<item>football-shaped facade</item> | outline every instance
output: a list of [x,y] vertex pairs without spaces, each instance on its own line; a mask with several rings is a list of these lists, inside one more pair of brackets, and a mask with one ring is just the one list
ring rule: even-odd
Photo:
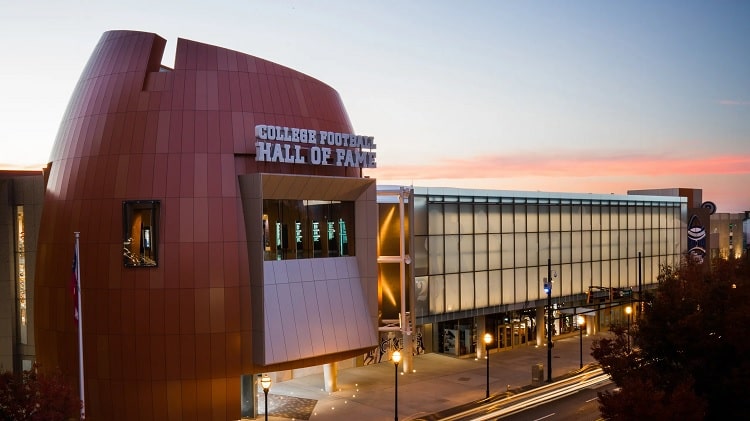
[[82,73],[63,118],[45,174],[46,189],[39,237],[35,316],[36,350],[42,368],[59,369],[74,382],[78,381],[78,341],[71,287],[74,233],[81,235],[79,256],[86,412],[91,419],[217,419],[239,419],[247,406],[242,400],[256,393],[241,384],[263,372],[286,370],[338,361],[361,354],[376,345],[377,290],[375,244],[377,225],[374,180],[362,177],[361,168],[374,165],[373,138],[355,135],[338,92],[320,81],[280,65],[220,47],[178,39],[173,70],[160,64],[167,41],[155,34],[132,31],[113,31],[104,33]]

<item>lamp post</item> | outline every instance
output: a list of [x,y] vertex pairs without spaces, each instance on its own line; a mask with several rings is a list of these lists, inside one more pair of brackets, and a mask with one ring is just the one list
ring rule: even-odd
[[271,379],[268,375],[264,374],[262,377],[260,382],[264,392],[265,400],[265,411],[264,409],[265,420],[268,421],[268,394],[270,387],[271,383]]
[[579,368],[583,369],[582,368],[583,364],[583,348],[582,343],[583,331],[583,327],[585,323],[585,317],[578,315],[577,320],[579,330],[580,358],[580,364]]
[[486,398],[489,398],[490,393],[489,384],[489,358],[488,345],[492,342],[493,338],[490,333],[485,333],[484,337],[483,337],[485,345],[486,370]]
[[627,351],[630,352],[630,335],[631,319],[632,307],[628,305],[625,309],[625,311],[628,317],[627,341]]
[[552,378],[552,348],[553,344],[552,340],[554,323],[551,298],[552,286],[552,280],[551,259],[548,257],[548,275],[544,287],[545,292],[547,295],[547,372],[547,382],[551,384]]
[[398,421],[398,366],[401,359],[401,353],[397,350],[392,354],[392,359],[394,363],[395,371],[395,383],[394,406],[394,412],[395,418],[394,416],[395,421]]

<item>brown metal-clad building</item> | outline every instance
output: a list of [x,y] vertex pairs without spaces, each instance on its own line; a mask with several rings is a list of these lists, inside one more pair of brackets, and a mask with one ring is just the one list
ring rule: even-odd
[[372,138],[355,134],[338,93],[324,83],[281,65],[230,50],[183,39],[177,41],[174,70],[160,65],[166,41],[154,33],[113,31],[103,34],[81,76],[62,121],[46,173],[46,189],[39,232],[35,290],[36,357],[43,367],[59,368],[75,382],[78,376],[77,335],[71,291],[74,232],[80,232],[80,247],[86,410],[88,419],[228,420],[253,412],[254,380],[259,373],[330,363],[363,354],[377,344],[376,181],[361,176],[361,168],[375,165]]

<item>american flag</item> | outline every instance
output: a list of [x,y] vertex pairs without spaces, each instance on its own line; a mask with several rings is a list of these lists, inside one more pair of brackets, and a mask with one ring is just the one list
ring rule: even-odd
[[79,319],[78,296],[78,279],[77,271],[78,261],[78,257],[76,252],[74,252],[72,268],[71,285],[71,290],[73,299],[74,311],[74,320],[77,322]]

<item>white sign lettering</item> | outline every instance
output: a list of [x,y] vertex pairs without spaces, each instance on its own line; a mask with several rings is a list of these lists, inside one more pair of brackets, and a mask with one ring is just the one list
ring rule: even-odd
[[325,165],[365,168],[376,168],[376,159],[374,137],[343,133],[267,125],[257,125],[255,129],[256,143],[256,161],[300,164]]

